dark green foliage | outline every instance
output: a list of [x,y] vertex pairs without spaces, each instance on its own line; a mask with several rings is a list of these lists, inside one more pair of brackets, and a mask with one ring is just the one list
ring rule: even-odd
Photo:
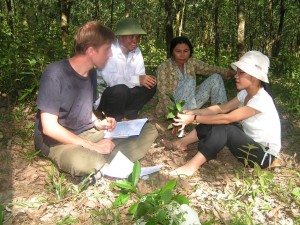
[[178,113],[182,113],[182,107],[184,106],[185,102],[186,101],[177,102],[172,94],[168,93],[167,94],[170,99],[172,103],[169,106],[168,104],[168,109],[169,113],[166,115],[166,119],[170,120],[171,118],[172,122],[168,127],[167,129],[172,129],[174,127],[173,124],[173,118],[175,118],[176,117]]
[[300,62],[299,57],[294,56],[290,55],[280,55],[277,59],[271,60],[272,87],[273,96],[277,102],[285,103],[285,110],[298,117],[300,117]]
[[[0,92],[8,95],[13,103],[22,103],[35,102],[39,84],[39,80],[43,70],[50,63],[71,56],[73,45],[73,36],[76,29],[85,22],[93,20],[99,20],[105,25],[114,29],[116,22],[125,15],[125,1],[115,0],[112,8],[112,1],[72,1],[68,26],[66,32],[66,47],[62,42],[61,13],[63,1],[58,2],[54,0],[44,1],[39,0],[35,1],[20,1],[8,1],[0,0],[0,88]],[[294,1],[285,1],[284,24],[280,42],[281,46],[278,57],[271,58],[272,88],[275,98],[287,111],[299,116],[299,44],[299,5]],[[164,1],[146,1],[136,0],[130,12],[130,16],[137,17],[148,34],[142,38],[140,46],[144,55],[147,74],[155,75],[157,66],[166,59],[167,54],[165,23],[166,14]],[[197,1],[193,0],[185,2],[185,11],[183,17],[182,35],[188,36],[194,47],[194,57],[210,64],[215,64],[215,50],[214,17],[212,13],[215,6],[213,1]],[[258,50],[271,55],[273,43],[277,41],[277,34],[280,16],[280,1],[274,1],[272,11],[272,18],[269,18],[269,6],[267,1],[247,1],[245,3],[245,50]],[[237,33],[236,29],[237,25],[236,5],[234,1],[223,1],[219,7],[219,20],[218,24],[220,36],[218,65],[229,68],[231,62],[237,60]],[[232,81],[225,81],[229,97],[235,96],[236,90]],[[178,7],[170,1],[173,12],[172,19],[175,37],[176,25],[176,15]],[[13,4],[10,12],[8,4]],[[201,76],[196,83],[202,82]]]

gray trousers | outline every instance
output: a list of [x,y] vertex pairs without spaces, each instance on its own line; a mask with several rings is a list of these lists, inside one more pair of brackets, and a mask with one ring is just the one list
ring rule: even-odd
[[[114,157],[119,150],[128,158],[133,162],[137,161],[144,157],[150,147],[157,137],[158,133],[155,127],[149,123],[146,123],[140,135],[137,137],[121,139],[114,139],[113,141],[116,145],[112,153],[107,155],[101,154],[95,151],[90,150],[83,147],[69,144],[65,145],[62,144],[51,147],[49,153],[48,158],[50,158],[53,163],[57,165],[59,169],[72,175],[73,176],[82,176],[87,175],[100,169],[105,163],[109,163]],[[80,134],[79,136],[85,139],[93,142],[97,142],[104,138],[104,131],[99,131],[95,129],[91,129]]]

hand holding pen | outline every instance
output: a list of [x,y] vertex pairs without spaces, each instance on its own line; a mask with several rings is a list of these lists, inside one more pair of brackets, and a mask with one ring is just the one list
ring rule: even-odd
[[103,111],[102,112],[102,113],[105,119],[100,122],[104,124],[101,125],[105,126],[105,130],[111,131],[115,128],[116,124],[116,120],[115,119],[111,117],[107,117]]
[[107,117],[103,111],[102,112],[102,113],[105,119],[102,120],[98,119],[94,121],[94,126],[95,124],[96,129],[100,130],[104,130],[111,131],[115,128],[116,124],[116,120],[115,119],[111,117]]

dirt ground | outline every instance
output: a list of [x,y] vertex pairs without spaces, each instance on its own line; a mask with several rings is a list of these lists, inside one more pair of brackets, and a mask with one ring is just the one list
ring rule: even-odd
[[[79,194],[67,195],[66,199],[58,200],[54,193],[48,189],[49,179],[45,170],[51,171],[50,163],[47,159],[33,155],[33,141],[26,139],[21,135],[14,135],[15,127],[21,128],[33,123],[34,114],[31,114],[24,120],[1,124],[0,140],[2,144],[0,154],[0,181],[1,203],[4,207],[4,224],[109,224],[114,224],[109,216],[114,211],[109,209],[117,195],[116,191],[110,191],[109,186],[115,179],[105,177],[100,179],[98,184],[90,187]],[[190,204],[199,214],[200,221],[206,221],[216,218],[209,224],[233,224],[233,217],[244,214],[235,213],[241,207],[245,207],[250,202],[241,195],[236,195],[232,192],[238,184],[237,170],[243,170],[243,166],[231,155],[226,148],[218,154],[218,158],[207,163],[192,177],[177,179],[177,192],[185,195],[190,200]],[[162,165],[161,172],[149,176],[151,177],[147,180],[139,182],[139,192],[148,193],[162,187],[170,178],[163,174],[178,167],[194,156],[197,151],[197,144],[189,146],[189,151],[184,152],[172,151],[166,151],[159,143],[160,138],[175,139],[166,128],[170,122],[156,119],[153,111],[156,103],[152,103],[146,111],[139,117],[147,117],[151,123],[157,126],[159,133],[159,137],[141,162],[142,166]],[[283,145],[280,161],[281,167],[272,170],[276,184],[281,187],[283,191],[288,191],[292,183],[300,186],[300,180],[299,176],[300,168],[297,162],[299,151],[299,145],[300,129],[299,122],[282,117]],[[300,217],[299,200],[297,205],[293,200],[272,193],[266,196],[262,194],[257,196],[251,207],[251,212],[245,212],[245,214],[251,214],[254,224],[299,224]],[[130,205],[130,201],[126,206],[118,209],[120,215],[115,213],[116,217],[123,218],[117,224],[133,224],[126,215]],[[229,208],[230,197],[240,198],[241,204]],[[79,183],[67,175],[67,181],[66,185]],[[0,113],[3,117],[7,112],[3,106]],[[271,208],[262,210],[263,204],[268,204]],[[106,213],[100,213],[101,209]]]

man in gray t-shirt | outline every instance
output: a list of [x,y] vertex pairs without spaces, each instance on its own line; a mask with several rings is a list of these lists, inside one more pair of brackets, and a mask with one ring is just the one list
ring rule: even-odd
[[37,102],[38,110],[36,118],[34,139],[36,149],[39,150],[56,164],[58,168],[74,176],[82,176],[87,175],[99,170],[103,165],[111,160],[119,150],[131,160],[135,161],[140,159],[144,156],[151,145],[157,137],[157,130],[150,124],[146,124],[138,138],[123,139],[121,140],[103,139],[104,134],[103,130],[113,130],[116,124],[115,118],[109,118],[101,120],[96,117],[92,110],[96,94],[96,76],[95,67],[100,68],[104,67],[108,59],[112,54],[110,49],[114,36],[110,29],[103,26],[97,22],[89,22],[78,29],[75,35],[75,55],[69,59],[56,62],[49,65],[45,70],[41,79],[38,98]]

